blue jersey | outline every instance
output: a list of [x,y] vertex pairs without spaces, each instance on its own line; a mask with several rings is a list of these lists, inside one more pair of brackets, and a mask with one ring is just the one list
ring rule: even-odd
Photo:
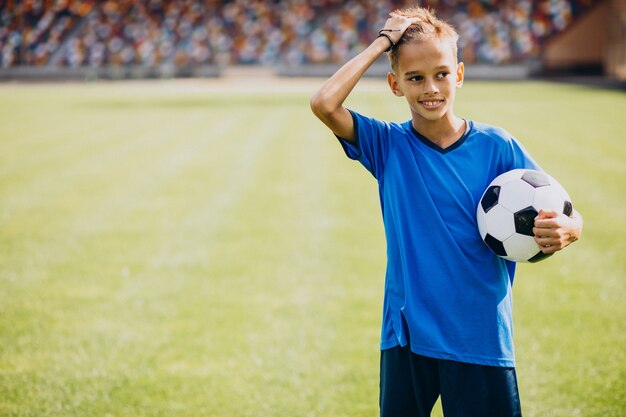
[[443,150],[413,129],[411,121],[399,124],[380,121],[352,112],[355,127],[357,146],[340,139],[348,158],[358,160],[377,179],[387,245],[387,262],[381,343],[381,350],[409,343],[414,353],[431,357],[485,365],[510,367],[514,366],[511,294],[515,265],[495,256],[481,239],[476,222],[476,208],[485,189],[496,176],[512,169],[525,168],[539,169],[523,147],[506,130],[468,120],[466,133],[451,146]]

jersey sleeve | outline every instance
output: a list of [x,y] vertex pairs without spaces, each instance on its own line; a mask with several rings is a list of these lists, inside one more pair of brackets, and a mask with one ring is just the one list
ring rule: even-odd
[[515,138],[511,137],[509,141],[509,161],[510,165],[509,169],[531,169],[541,171],[543,171],[541,167],[537,164],[525,147],[518,141]]
[[351,143],[342,138],[338,137],[339,141],[348,157],[354,160],[358,160],[376,179],[380,180],[383,170],[384,165],[389,149],[390,128],[389,123],[364,116],[354,111],[350,110],[353,120],[356,138],[356,144]]

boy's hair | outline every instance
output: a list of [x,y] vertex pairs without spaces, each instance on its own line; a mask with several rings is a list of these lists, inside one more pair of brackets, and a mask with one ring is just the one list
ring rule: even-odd
[[398,53],[399,49],[403,44],[426,39],[437,39],[449,42],[451,44],[455,59],[457,59],[457,42],[459,37],[457,32],[451,25],[444,21],[435,17],[435,12],[429,8],[415,7],[400,9],[394,12],[406,17],[414,18],[418,18],[418,21],[414,22],[406,30],[400,39],[388,54],[388,55],[393,72],[397,71],[398,61]]

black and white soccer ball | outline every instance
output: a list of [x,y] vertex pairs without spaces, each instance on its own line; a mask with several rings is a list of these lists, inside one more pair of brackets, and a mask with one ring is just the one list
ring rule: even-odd
[[573,210],[571,199],[563,187],[551,176],[543,172],[525,169],[516,169],[505,173],[495,178],[484,192],[477,209],[477,222],[481,238],[495,254],[508,260],[524,262],[539,262],[552,254],[543,254],[535,241],[533,232],[534,220],[540,210],[555,211],[570,216]]

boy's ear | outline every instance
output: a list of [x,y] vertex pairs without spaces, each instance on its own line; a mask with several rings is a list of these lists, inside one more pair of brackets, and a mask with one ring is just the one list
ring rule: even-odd
[[456,78],[456,84],[457,88],[461,88],[463,84],[464,80],[464,70],[465,72],[464,63],[460,61],[457,65]]
[[388,72],[387,76],[387,80],[393,94],[399,97],[404,96],[403,92],[399,89],[398,82],[395,73],[391,72]]

